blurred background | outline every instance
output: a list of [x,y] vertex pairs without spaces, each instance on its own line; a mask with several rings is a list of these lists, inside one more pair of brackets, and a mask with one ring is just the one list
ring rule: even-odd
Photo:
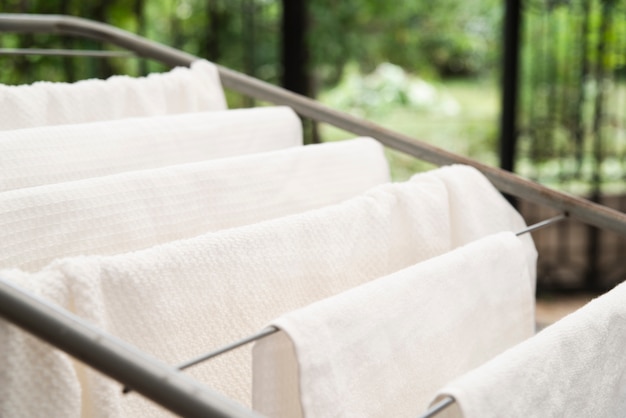
[[[58,14],[78,16],[108,23],[313,98],[328,105],[490,165],[500,166],[559,190],[586,197],[619,210],[626,210],[626,0],[453,0],[398,2],[375,0],[142,0],[97,2],[77,0],[0,0],[0,12]],[[539,293],[598,293],[609,289],[625,278],[626,239],[609,231],[603,231],[568,220],[534,234],[539,253]],[[24,84],[41,80],[69,81],[120,74],[138,76],[168,70],[162,64],[133,57],[100,59],[80,57],[0,55],[0,84]],[[115,49],[93,41],[61,36],[0,34],[0,49],[20,48]],[[432,166],[388,149],[394,180],[403,180]],[[305,121],[306,142],[334,141],[354,136],[328,126]],[[515,204],[530,224],[555,215],[551,210],[521,201]],[[230,108],[267,105],[228,91]]]

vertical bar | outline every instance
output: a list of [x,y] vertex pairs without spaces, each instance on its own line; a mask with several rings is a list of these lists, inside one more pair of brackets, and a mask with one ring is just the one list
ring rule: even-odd
[[[243,66],[245,73],[253,77],[256,77],[256,59],[255,54],[256,48],[255,44],[257,43],[255,31],[255,21],[258,16],[256,10],[257,6],[255,1],[247,0],[241,0],[241,7],[242,30],[243,52]],[[247,95],[243,97],[243,107],[255,107],[255,99],[252,97]]]
[[293,92],[306,96],[309,94],[308,72],[309,59],[306,39],[307,29],[307,0],[282,0],[282,7],[281,30],[281,52],[282,72],[281,81],[284,88]]
[[[593,172],[591,182],[591,201],[601,203],[603,191],[603,164],[606,156],[604,132],[606,121],[606,101],[608,82],[610,76],[608,58],[611,53],[613,41],[611,40],[612,18],[613,7],[611,1],[603,1],[601,5],[600,24],[598,29],[599,35],[597,49],[595,78],[597,89],[594,105],[592,153],[593,157]],[[602,232],[597,228],[590,226],[588,233],[588,256],[589,262],[585,285],[585,290],[595,290],[598,286],[599,258],[602,253]]]
[[513,172],[515,167],[515,156],[517,137],[517,128],[516,124],[517,118],[518,77],[519,69],[520,39],[521,7],[520,0],[506,0],[504,27],[502,89],[502,105],[500,127],[500,166],[505,170]]

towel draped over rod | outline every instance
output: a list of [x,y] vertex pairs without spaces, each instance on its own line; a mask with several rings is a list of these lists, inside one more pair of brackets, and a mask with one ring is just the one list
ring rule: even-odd
[[[220,355],[273,334],[280,330],[272,325],[256,333],[229,344],[225,346],[201,355],[175,367],[180,371],[216,357]],[[529,227],[516,233],[516,236],[518,236],[538,230],[549,226],[565,219],[569,216],[565,213],[553,217],[529,226]],[[123,393],[127,394],[133,390],[126,385],[123,389]]]

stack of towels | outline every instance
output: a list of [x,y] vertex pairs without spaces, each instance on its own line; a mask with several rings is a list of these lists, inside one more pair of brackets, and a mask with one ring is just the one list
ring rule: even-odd
[[[545,342],[533,343],[536,250],[530,235],[516,236],[527,225],[482,174],[468,166],[451,166],[417,174],[406,182],[392,183],[383,147],[370,137],[303,147],[301,122],[291,109],[283,107],[228,110],[215,65],[200,60],[190,67],[142,78],[117,77],[73,83],[37,83],[27,86],[1,86],[0,141],[0,276],[174,366],[271,325],[280,330],[250,347],[240,348],[188,370],[192,377],[268,417],[385,416],[414,417],[443,395],[454,395],[466,416],[525,414],[539,402],[530,391],[538,391],[518,369],[538,365],[539,352],[549,356],[555,347]],[[171,416],[137,394],[122,395],[119,384],[0,319],[0,416],[125,417]],[[494,402],[516,395],[520,406],[507,410]],[[595,315],[586,315],[590,328],[602,326]],[[594,343],[588,344],[589,356],[596,356]],[[576,340],[561,351],[572,351]],[[514,389],[520,381],[528,387]]]

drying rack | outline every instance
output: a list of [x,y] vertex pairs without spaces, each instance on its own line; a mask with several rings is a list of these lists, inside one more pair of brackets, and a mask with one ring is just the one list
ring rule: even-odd
[[[259,415],[214,392],[174,368],[148,356],[130,345],[92,326],[80,318],[22,290],[0,277],[0,316],[159,404],[177,414],[188,417],[253,417]],[[551,189],[511,173],[444,150],[353,116],[332,109],[313,100],[224,67],[217,65],[222,86],[245,95],[279,105],[289,106],[301,115],[318,122],[324,122],[357,135],[373,137],[384,145],[435,165],[462,164],[472,166],[480,171],[502,192],[538,204],[547,206],[589,225],[614,231],[626,236],[626,214],[575,196]],[[187,66],[201,58],[149,40],[109,25],[71,16],[49,15],[0,14],[0,32],[27,33],[42,33],[77,36],[115,45],[124,48],[137,56],[155,60],[170,66]]]

